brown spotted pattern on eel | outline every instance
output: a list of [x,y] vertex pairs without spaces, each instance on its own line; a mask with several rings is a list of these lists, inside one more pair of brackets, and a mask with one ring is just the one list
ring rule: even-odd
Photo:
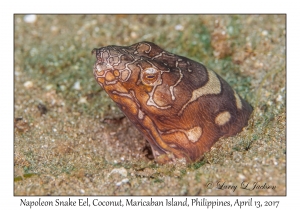
[[124,113],[146,138],[150,144],[156,161],[162,163],[174,160],[174,158],[185,158],[188,163],[199,160],[212,146],[220,137],[236,135],[247,123],[253,108],[244,100],[218,75],[213,71],[209,70],[202,64],[181,56],[170,53],[151,42],[141,42],[128,46],[108,46],[93,50],[97,60],[94,66],[94,76],[99,84],[116,103]]

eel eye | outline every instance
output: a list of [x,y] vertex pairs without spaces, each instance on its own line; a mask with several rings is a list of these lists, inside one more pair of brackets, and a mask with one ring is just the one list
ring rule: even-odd
[[156,69],[151,67],[152,68],[147,68],[142,70],[141,75],[141,79],[143,84],[146,85],[151,86],[155,86],[160,80],[161,76],[160,72]]

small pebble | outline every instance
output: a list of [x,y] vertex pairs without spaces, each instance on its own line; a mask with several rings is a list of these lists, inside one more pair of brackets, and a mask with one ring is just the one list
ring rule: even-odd
[[37,17],[36,15],[25,15],[23,19],[25,22],[30,23],[34,23],[36,21]]
[[59,86],[59,87],[61,91],[65,91],[66,90],[66,86],[63,85]]
[[283,96],[279,95],[278,96],[276,99],[277,102],[281,102],[282,101],[282,97]]
[[15,118],[15,125],[16,129],[20,132],[24,132],[28,131],[30,127],[26,121],[25,120],[24,122],[22,117],[20,118]]
[[21,75],[21,72],[17,71],[15,71],[15,76],[17,77]]
[[179,31],[183,31],[184,27],[181,25],[179,24],[175,26],[175,30]]
[[123,179],[121,181],[116,183],[116,186],[119,186],[123,184],[124,183],[130,182],[129,181],[129,179],[127,178]]
[[262,33],[263,36],[267,36],[268,35],[268,31],[267,30],[263,30]]
[[126,183],[130,181],[128,180],[130,179],[126,178],[122,180],[122,183]]
[[82,89],[81,88],[80,85],[80,81],[76,81],[73,86],[73,89],[78,90]]
[[135,38],[133,39],[137,38],[137,33],[135,32],[131,32],[130,36],[132,37],[130,38]]
[[122,175],[120,176],[126,177],[127,175],[127,170],[125,168],[121,167],[122,168],[117,168],[112,170],[109,174],[108,176],[112,175],[110,174],[115,174],[116,173]]
[[45,115],[48,111],[47,107],[43,104],[41,103],[39,103],[37,107],[41,115]]
[[57,32],[58,31],[58,27],[56,26],[51,26],[50,29],[52,32]]
[[26,89],[31,89],[33,86],[33,82],[31,81],[27,81],[23,84]]
[[51,84],[47,84],[49,85],[46,85],[45,89],[47,90],[51,90],[53,87],[53,85]]
[[246,177],[242,174],[240,174],[238,175],[239,179],[244,180],[245,180]]
[[78,102],[80,104],[87,104],[87,98],[85,97],[81,97]]

